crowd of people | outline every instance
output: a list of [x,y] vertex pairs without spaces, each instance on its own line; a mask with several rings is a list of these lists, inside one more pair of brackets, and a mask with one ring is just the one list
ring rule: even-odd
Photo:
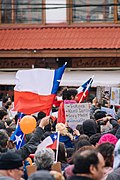
[[[70,128],[66,122],[64,103],[72,103],[79,102],[76,89],[65,89],[63,92],[63,100],[60,105],[58,109],[58,118],[53,118],[52,116],[48,116],[43,112],[40,111],[37,115],[33,115],[36,120],[36,128],[33,133],[25,135],[25,143],[20,149],[16,150],[16,142],[9,139],[15,130],[18,122],[18,111],[16,115],[11,112],[12,104],[10,97],[4,97],[2,107],[0,107],[0,179],[16,180],[20,180],[24,179],[33,180],[41,179],[46,180],[111,180],[120,180],[120,135],[119,112],[120,111],[116,112],[116,116],[114,117],[101,110],[101,102],[98,102],[96,96],[92,101],[90,105],[90,119],[85,120],[82,124],[78,124],[75,129]],[[45,147],[43,148],[38,148],[38,146],[46,137],[50,136],[54,132],[60,132],[58,150]],[[108,100],[102,102],[105,107],[110,107],[110,103],[109,104]],[[34,166],[34,172],[28,173],[28,167]],[[57,153],[57,161],[55,160],[56,155]]]

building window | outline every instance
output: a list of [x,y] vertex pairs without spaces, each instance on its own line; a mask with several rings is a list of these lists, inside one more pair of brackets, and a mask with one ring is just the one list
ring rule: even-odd
[[74,23],[91,22],[114,22],[115,19],[114,18],[115,3],[114,0],[103,0],[99,1],[93,0],[73,0],[72,17],[72,19]]
[[2,0],[1,7],[2,11],[1,12],[1,23],[17,23],[28,24],[32,24],[37,23],[37,24],[42,22],[42,0]]
[[118,0],[117,13],[117,20],[120,21],[120,0]]

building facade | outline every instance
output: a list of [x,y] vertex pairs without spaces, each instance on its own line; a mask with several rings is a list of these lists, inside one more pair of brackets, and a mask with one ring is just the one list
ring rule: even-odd
[[103,0],[99,1],[93,0],[57,0],[59,1],[51,0],[0,0],[0,86],[0,96],[2,97],[5,93],[12,94],[15,83],[15,77],[16,71],[20,69],[41,68],[57,68],[66,62],[67,62],[67,67],[60,86],[79,86],[90,77],[94,75],[94,81],[93,86],[99,90],[101,86],[109,88],[114,86],[119,87],[120,85],[119,77],[120,73],[120,6],[120,0]]

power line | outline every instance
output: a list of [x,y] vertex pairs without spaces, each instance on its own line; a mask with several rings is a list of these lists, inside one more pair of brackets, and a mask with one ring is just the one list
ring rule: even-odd
[[[120,6],[120,4],[111,3],[107,4],[89,4],[81,5],[77,4],[73,5],[69,4],[64,5],[66,4],[33,4],[23,3],[25,4],[19,3],[20,4],[15,3],[11,4],[9,3],[5,3],[3,4],[7,6],[4,7],[4,5],[1,9],[0,7],[0,10],[12,10],[10,9],[15,10],[19,9],[17,7],[11,8],[10,5],[13,6],[11,5],[16,6],[24,6],[22,7],[21,8],[25,10],[25,9],[40,10],[45,10],[43,9],[49,10],[56,9],[73,8],[71,9],[86,7],[97,7],[95,6],[100,7],[109,7],[110,5],[110,7],[114,6],[112,7],[116,6]],[[50,6],[48,5],[53,6],[55,5],[57,7],[47,7],[45,6]],[[35,6],[42,6],[40,7],[34,7]],[[29,6],[33,6],[33,7],[29,7]],[[27,6],[27,7],[23,7],[25,6]],[[1,5],[3,5],[2,3]],[[59,5],[59,7],[57,6]],[[7,7],[8,6],[10,7]]]

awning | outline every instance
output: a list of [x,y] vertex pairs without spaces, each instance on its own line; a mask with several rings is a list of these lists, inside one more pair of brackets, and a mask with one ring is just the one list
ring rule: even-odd
[[[79,70],[75,71],[70,71],[66,70],[63,75],[62,80],[60,84],[62,86],[79,86],[87,80],[94,75],[94,80],[92,85],[93,87],[100,86],[113,87],[113,86],[117,87],[120,86],[120,70],[108,71],[83,71]],[[0,72],[0,85],[15,85],[15,78],[16,72]]]
[[94,75],[94,80],[92,85],[93,87],[100,86],[106,86],[111,87],[116,86],[116,87],[120,86],[120,70],[115,70],[117,71],[66,71],[63,75],[62,81],[61,82],[61,86],[79,86],[87,80]]
[[16,72],[0,72],[0,85],[15,85],[15,78]]

